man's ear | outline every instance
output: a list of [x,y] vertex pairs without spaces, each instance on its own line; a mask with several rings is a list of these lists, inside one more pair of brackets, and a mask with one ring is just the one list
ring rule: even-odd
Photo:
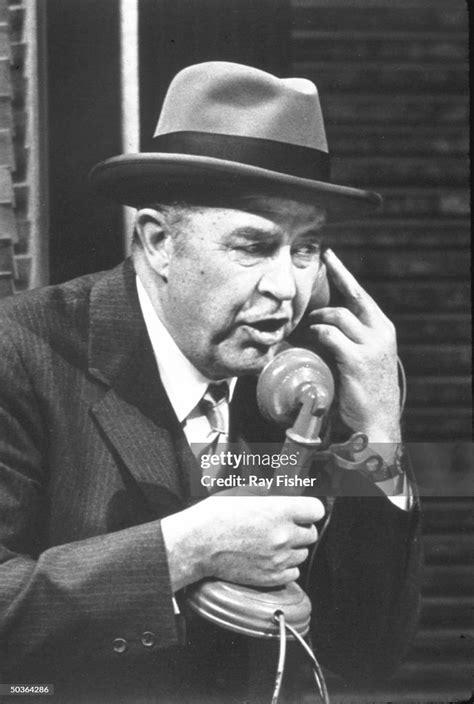
[[149,264],[158,275],[167,281],[170,254],[171,248],[171,236],[167,219],[166,214],[158,210],[151,208],[143,208],[137,211],[135,226],[137,235],[139,236],[142,247]]

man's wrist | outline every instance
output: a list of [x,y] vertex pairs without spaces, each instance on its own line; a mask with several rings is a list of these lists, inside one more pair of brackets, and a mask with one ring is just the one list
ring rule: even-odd
[[393,452],[397,445],[402,442],[401,428],[399,422],[398,422],[388,426],[383,426],[379,425],[367,427],[360,430],[367,436],[371,446],[375,445],[380,446],[380,450],[385,454],[391,451]]
[[[161,520],[161,526],[167,557],[171,588],[174,593],[194,582],[198,581],[204,577],[198,557],[201,551],[197,544],[196,536],[190,528],[192,524],[189,514],[190,509],[185,509],[184,511],[169,515]],[[183,515],[187,511],[188,515]]]

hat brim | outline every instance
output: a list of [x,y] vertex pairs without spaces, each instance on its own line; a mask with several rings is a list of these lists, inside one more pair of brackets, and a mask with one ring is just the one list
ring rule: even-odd
[[139,207],[168,198],[170,194],[178,193],[185,201],[187,195],[192,196],[198,189],[200,193],[208,191],[209,196],[221,190],[236,194],[245,191],[286,197],[313,203],[325,209],[331,222],[343,220],[350,216],[364,215],[381,207],[382,199],[378,193],[289,175],[232,161],[193,155],[166,153],[145,153],[127,154],[111,158],[97,164],[89,174],[90,182],[97,192],[124,205]]

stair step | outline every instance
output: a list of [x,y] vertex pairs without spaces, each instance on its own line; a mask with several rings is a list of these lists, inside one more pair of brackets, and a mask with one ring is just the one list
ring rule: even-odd
[[0,240],[0,271],[7,272],[12,271],[13,267],[13,247],[11,238],[6,239],[7,238]]
[[312,2],[293,2],[293,28],[299,29],[337,32],[340,27],[349,27],[355,31],[370,31],[379,32],[384,30],[406,32],[408,27],[412,31],[427,31],[465,32],[468,26],[467,9],[463,2],[453,0],[448,4],[444,3],[432,3],[425,6],[413,5],[406,6],[399,3],[395,5],[388,3],[384,7],[379,3],[367,3],[363,4],[354,2],[326,3],[322,12],[322,3],[318,2],[317,8]]
[[468,90],[468,61],[463,62],[421,63],[402,63],[398,61],[374,62],[344,61],[331,63],[312,61],[293,62],[293,70],[297,76],[306,78],[314,82],[322,93],[327,91],[352,92],[356,86],[360,92],[374,93],[374,85],[379,98],[384,94],[393,94],[393,91],[418,94],[423,91],[430,92],[442,92],[445,96]]
[[[337,8],[353,9],[361,7],[361,0],[291,0],[293,8],[326,8],[328,7]],[[446,7],[446,0],[397,0],[397,8],[417,8],[427,10],[428,8],[432,9],[438,6],[442,8]],[[364,7],[376,9],[379,8],[393,8],[393,0],[363,0]],[[451,6],[455,9],[459,9],[463,7],[463,0],[451,0]]]
[[[458,597],[450,597],[440,596],[438,597],[426,597],[423,599],[422,608],[420,619],[420,629],[419,634],[430,631],[429,629],[435,628],[437,632],[437,638],[441,639],[440,632],[445,629],[451,632],[454,629],[464,634],[465,629],[473,630],[474,624],[474,596]],[[418,635],[416,641],[420,638],[424,638],[424,636]]]
[[[409,383],[408,395],[410,399],[416,399],[417,404],[424,404],[461,405],[470,406],[472,400],[471,385],[471,377],[467,375],[465,376],[451,376],[441,377],[435,376],[429,377],[423,376],[417,377],[411,376]],[[420,337],[423,335],[420,330]]]
[[472,345],[443,343],[435,347],[433,344],[411,343],[409,346],[401,345],[399,349],[400,356],[405,367],[406,372],[410,374],[419,372],[420,369],[426,374],[437,374],[450,373],[455,369],[457,374],[467,374],[471,371],[472,353]]
[[20,2],[16,3],[11,3],[8,9],[8,17],[7,21],[9,24],[11,33],[12,41],[19,41],[23,33],[25,14],[25,9]]
[[417,250],[413,249],[408,257],[406,252],[399,249],[392,250],[388,255],[386,251],[367,249],[362,251],[354,249],[346,250],[342,249],[338,251],[346,266],[362,280],[383,278],[384,280],[393,279],[400,280],[414,278],[418,280],[436,278],[436,280],[454,278],[468,280],[470,275],[470,254],[468,250],[450,250],[445,247],[444,249],[424,248]]
[[[472,690],[472,669],[468,663],[443,663],[435,662],[432,667],[422,666],[418,663],[407,663],[401,666],[393,677],[382,687],[366,689],[357,688],[353,685],[345,683],[328,672],[326,678],[332,704],[453,704],[457,702],[461,704],[469,704]],[[315,704],[314,688],[308,680],[308,696],[302,699],[302,704]]]
[[422,126],[412,126],[407,134],[405,126],[393,125],[386,125],[360,126],[356,124],[349,127],[342,125],[328,125],[328,138],[331,154],[340,156],[351,155],[366,155],[371,158],[384,155],[401,157],[406,156],[413,157],[419,155],[434,157],[465,155],[469,150],[469,139],[467,125],[453,128],[446,126],[441,129],[433,129],[430,125]]
[[428,667],[428,671],[432,671],[439,666],[444,667],[451,665],[459,668],[462,673],[463,670],[465,676],[469,673],[474,656],[474,638],[458,633],[449,641],[442,641],[438,643],[434,637],[429,644],[426,643],[418,648],[414,647],[409,654],[409,660],[412,665],[422,670]]
[[428,535],[424,535],[423,540],[425,559],[426,564],[441,565],[462,564],[471,565],[473,572],[473,589],[474,587],[474,533],[468,534],[458,533],[453,535],[448,534]]
[[[427,343],[431,342],[437,344],[445,342],[458,343],[456,342],[471,343],[470,313],[465,313],[426,313],[422,314],[408,313],[397,315],[392,319],[397,329],[397,336],[399,344],[423,340]],[[461,381],[462,377],[452,376],[454,382]],[[445,383],[446,379],[439,379],[441,386]],[[435,381],[439,377],[432,377],[428,382]],[[425,374],[424,370],[419,372]]]
[[[422,503],[423,519],[423,524],[425,533],[432,531],[448,531],[452,532],[458,530],[474,530],[474,496],[455,499],[423,499]],[[449,443],[443,450],[449,449],[452,456],[452,461],[455,462],[455,453],[463,450],[462,446],[457,446],[453,443]],[[440,449],[435,445],[435,452]]]
[[425,565],[423,572],[423,596],[447,596],[451,597],[462,596],[472,596],[474,581],[473,566],[459,565],[444,566],[434,565]]
[[13,128],[13,118],[11,100],[9,96],[7,95],[4,96],[0,95],[0,124],[5,127]]
[[398,188],[379,188],[375,182],[372,187],[381,193],[384,198],[384,202],[382,211],[385,217],[405,217],[410,216],[427,217],[468,217],[470,213],[470,192],[466,189],[434,188],[417,188],[411,187],[405,190]]
[[380,248],[394,248],[406,250],[416,249],[420,247],[426,250],[437,247],[462,248],[468,248],[470,244],[470,234],[469,223],[465,223],[457,219],[446,220],[441,223],[439,219],[433,220],[427,219],[419,220],[415,218],[392,221],[373,216],[360,223],[348,222],[326,226],[324,231],[326,239],[336,250],[340,247],[352,247],[359,251],[361,247]]
[[451,127],[458,125],[465,126],[469,124],[469,104],[467,96],[464,92],[447,96],[425,93],[415,96],[402,91],[397,91],[396,97],[378,94],[370,95],[362,95],[356,92],[342,94],[334,87],[321,93],[321,100],[327,126],[331,130],[331,125],[348,124],[359,129],[366,126],[369,131],[376,124],[393,125],[416,126],[423,125],[431,127],[439,124],[443,129],[447,124]]
[[[447,683],[446,687],[437,682],[434,690],[422,683],[417,686],[407,683],[403,685],[397,682],[391,690],[387,688],[360,693],[352,691],[345,694],[339,690],[335,691],[334,687],[329,687],[332,704],[442,704],[453,703],[464,704],[471,704],[471,694],[468,683],[463,684],[455,682]],[[298,704],[314,704],[315,700],[314,688],[308,684],[308,693],[298,700]]]
[[[470,440],[472,436],[472,413],[466,409],[461,411],[457,408],[443,407],[423,407],[419,409],[406,408],[404,415],[405,438],[407,442],[445,442],[454,441],[465,442]],[[455,487],[450,487],[449,498],[463,495],[464,491],[462,481]],[[437,491],[430,491],[429,496],[436,495],[446,497],[446,493],[442,487]]]
[[[400,188],[389,188],[381,187],[375,181],[371,184],[366,184],[365,188],[379,192],[383,198],[383,203],[380,210],[372,215],[385,219],[384,227],[397,226],[400,232],[401,242],[403,242],[403,235],[402,228],[395,223],[401,218],[404,222],[408,219],[419,218],[430,220],[438,218],[438,226],[442,226],[441,219],[449,220],[449,225],[451,225],[453,218],[459,218],[458,227],[464,227],[463,219],[467,220],[470,213],[470,194],[467,188],[452,189],[447,187],[438,188],[434,187],[425,188],[412,186],[406,189]],[[363,220],[338,225],[336,230],[326,228],[326,234],[336,231],[340,231],[345,225],[348,229],[352,227],[373,227],[374,223],[373,217],[368,217]],[[444,230],[445,243],[450,236],[448,222]],[[426,237],[429,242],[429,232],[425,229]],[[357,187],[357,180],[350,185]],[[379,236],[383,236],[382,231]]]
[[[421,498],[422,514],[422,523],[424,536],[432,536],[434,540],[448,534],[454,539],[458,536],[469,535],[474,538],[473,513],[474,499],[471,498],[469,508],[462,511],[459,504],[466,506],[466,496],[474,497],[474,474],[473,470],[474,460],[473,446],[471,442],[454,442],[452,437],[442,442],[438,432],[438,437],[434,438],[435,442],[408,442],[407,447],[417,486]],[[429,408],[423,407],[409,406],[407,412],[412,425],[418,418],[414,415],[417,411],[425,417],[427,423],[431,423],[436,434],[438,426],[432,419],[432,408],[437,409],[434,401]],[[429,507],[436,497],[437,502],[453,507],[450,513],[435,512],[430,514]],[[471,419],[470,402],[464,405],[466,416],[456,415],[459,423],[462,419],[467,426]],[[444,422],[446,418],[446,406],[438,408],[439,419]]]
[[[391,317],[396,313],[432,312],[434,310],[442,312],[468,312],[470,305],[470,293],[469,286],[466,282],[446,281],[441,281],[434,287],[432,282],[420,281],[407,281],[403,284],[392,282],[364,282],[367,289],[387,314]],[[449,367],[449,360],[447,360],[448,368],[451,372],[455,370],[457,374],[464,374],[468,366],[461,368],[455,367],[456,359]],[[424,369],[425,373],[429,373],[433,370],[437,372],[443,371],[431,365],[430,368]],[[424,352],[422,347],[411,355],[417,355]],[[423,358],[422,362],[429,364],[429,360]],[[464,350],[463,355],[467,354],[468,350]],[[470,359],[469,355],[463,358]]]
[[401,688],[415,685],[425,688],[429,691],[442,692],[451,692],[460,689],[465,692],[470,696],[471,692],[469,687],[472,687],[472,670],[471,663],[467,661],[452,661],[448,656],[445,661],[435,661],[430,664],[427,663],[422,666],[417,662],[408,662],[401,666],[396,676],[397,686]]
[[425,186],[432,185],[439,186],[445,184],[449,187],[458,185],[462,186],[466,185],[469,177],[469,163],[467,157],[456,156],[452,157],[428,156],[415,157],[385,156],[381,157],[373,155],[365,157],[346,157],[331,156],[331,175],[333,182],[349,186],[356,182],[360,186],[369,185],[376,188],[384,186]]
[[419,62],[466,61],[468,54],[468,43],[465,31],[455,34],[416,32],[400,32],[383,31],[376,34],[365,31],[354,32],[340,31],[336,33],[301,29],[293,31],[293,55],[296,61],[343,61],[349,59],[353,61],[385,61],[395,60]]

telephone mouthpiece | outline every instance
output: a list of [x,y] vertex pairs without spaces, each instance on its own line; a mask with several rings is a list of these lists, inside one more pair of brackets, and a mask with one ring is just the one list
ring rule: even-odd
[[265,366],[260,375],[257,386],[257,402],[262,415],[267,419],[285,427],[292,425],[301,407],[303,391],[307,394],[309,388],[314,392],[319,408],[329,409],[334,397],[334,382],[332,374],[327,364],[317,354],[306,349],[289,346],[280,352]]

